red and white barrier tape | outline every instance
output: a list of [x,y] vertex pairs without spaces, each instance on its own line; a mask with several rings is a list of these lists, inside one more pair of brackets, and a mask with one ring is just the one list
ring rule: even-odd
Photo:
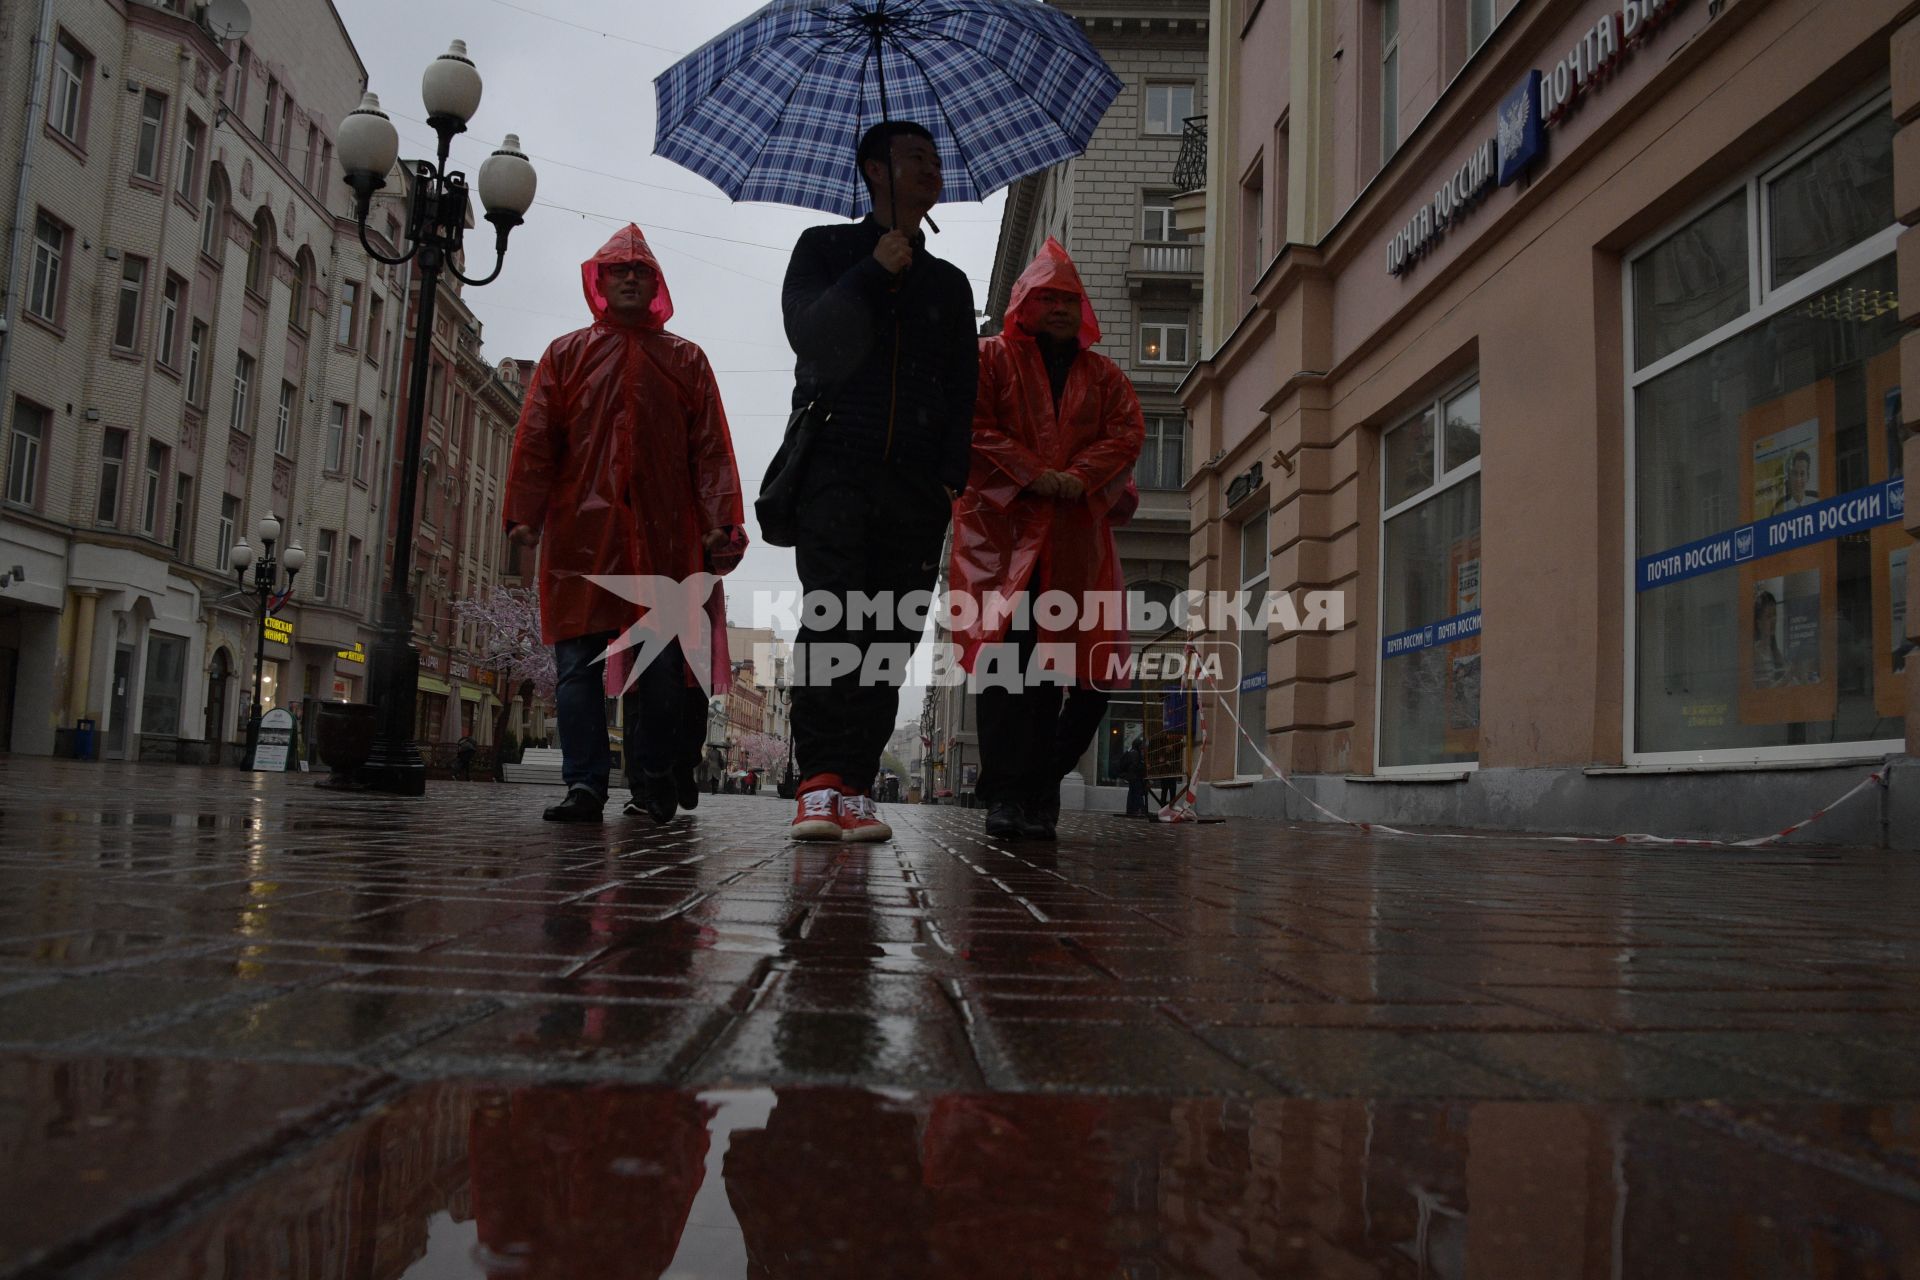
[[[1197,789],[1207,738],[1207,726],[1203,708],[1204,703],[1196,679],[1192,709],[1195,720],[1194,745],[1191,771],[1180,792],[1159,810],[1156,820],[1165,823],[1199,821],[1195,809],[1197,802]],[[1184,646],[1183,654],[1186,659],[1183,670],[1190,671],[1196,670],[1196,664],[1191,660],[1198,654],[1195,646],[1190,642]],[[1183,698],[1186,690],[1186,678],[1183,674],[1180,688]]]
[[[1885,784],[1887,765],[1881,765],[1844,794],[1805,819],[1773,834],[1737,841],[1668,837],[1641,833],[1610,836],[1531,836],[1526,838],[1556,842],[1586,844],[1638,844],[1668,846],[1754,848],[1769,845],[1799,831],[1835,811],[1872,786]],[[1329,821],[1371,834],[1467,840],[1508,838],[1512,836],[1475,833],[1412,832],[1382,824],[1347,819],[1327,808],[1296,784],[1266,753],[1241,724],[1228,699],[1220,696],[1217,688],[1211,691],[1234,725],[1240,739],[1250,746],[1268,771]],[[1199,771],[1196,752],[1196,766],[1183,798],[1190,815]],[[1182,819],[1166,817],[1170,805],[1162,810],[1161,821],[1177,821]]]

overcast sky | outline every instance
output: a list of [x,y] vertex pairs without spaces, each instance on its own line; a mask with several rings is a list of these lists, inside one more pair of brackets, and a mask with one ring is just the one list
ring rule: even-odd
[[[677,310],[668,328],[703,347],[718,374],[748,505],[787,420],[794,360],[782,331],[778,290],[791,246],[802,228],[833,219],[813,211],[731,202],[703,179],[654,155],[655,75],[760,6],[752,0],[704,0],[700,4],[598,0],[334,0],[382,102],[400,130],[403,157],[432,156],[434,140],[419,99],[420,73],[455,38],[464,39],[486,89],[469,132],[454,141],[454,162],[471,176],[504,134],[517,133],[539,176],[538,197],[526,223],[514,232],[504,271],[496,283],[465,295],[483,325],[487,358],[536,357],[554,337],[590,322],[579,284],[579,265],[629,220],[641,226],[661,261]],[[932,250],[972,276],[976,305],[983,305],[1004,198],[997,194],[985,203],[941,206]],[[736,625],[751,625],[749,598],[753,591],[799,590],[791,552],[756,543],[728,581],[729,611]],[[489,270],[490,229],[483,223],[468,243],[476,271]],[[918,715],[919,692],[910,689],[902,699],[902,718]]]

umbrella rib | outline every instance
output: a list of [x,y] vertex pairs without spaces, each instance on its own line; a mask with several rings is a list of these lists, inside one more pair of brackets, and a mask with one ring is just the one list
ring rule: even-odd
[[[776,123],[785,116],[787,110],[817,63],[830,52],[845,52],[845,49],[834,49],[824,40],[801,74],[796,77],[782,105],[782,109],[775,118]],[[754,154],[746,172],[750,175],[773,141],[774,133],[769,131],[766,142]],[[864,89],[864,58],[862,64],[862,86]],[[856,128],[859,122],[856,114]],[[743,178],[742,187],[746,184]]]
[[[1044,39],[1056,49],[1067,53],[1091,68],[1103,71],[1109,76],[1115,75],[1110,66],[1095,53],[1091,60],[1085,51],[1067,42],[1038,32],[1038,38]],[[938,18],[969,15],[1006,21],[1005,15],[990,7],[966,7],[962,6],[917,17],[916,21],[929,25]],[[977,54],[971,47],[943,33],[934,32],[917,38],[937,39],[956,44]],[[1025,31],[1036,31],[1030,27],[1024,27]]]
[[[1031,98],[1031,94],[1002,67],[990,61],[969,46],[949,36],[938,34],[921,38],[928,39],[938,39],[957,46],[976,56],[982,64],[990,68],[1004,79],[1023,96]],[[1049,116],[1048,121],[1054,132],[1064,141],[1071,144],[1073,140],[1060,123]],[[917,58],[913,60],[916,66],[920,65]],[[959,141],[956,134],[956,148]],[[923,76],[926,73],[922,67]],[[942,113],[946,114],[943,106]]]
[[925,66],[905,44],[896,40],[896,46],[905,58],[918,69],[928,85],[934,103],[946,125],[962,164],[971,181],[972,167],[960,133],[953,121]]
[[[709,100],[737,75],[755,61],[759,55],[795,39],[812,39],[814,34],[804,31],[795,31],[761,45],[751,57],[744,58],[717,81],[704,97]],[[777,124],[820,59],[831,53],[845,51],[833,46],[831,39],[820,42],[802,72],[795,76],[791,87],[774,119]],[[769,131],[766,142],[750,157],[740,183],[742,188],[772,140],[773,134]]]

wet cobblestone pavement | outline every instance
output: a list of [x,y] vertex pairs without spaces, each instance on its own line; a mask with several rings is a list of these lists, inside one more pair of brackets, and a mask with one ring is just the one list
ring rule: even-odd
[[298,776],[0,759],[0,1276],[263,1278],[1003,1276],[1920,1276],[1920,863],[1867,851],[1685,851],[1387,839],[1250,821],[1180,828],[1069,814],[1057,846],[987,842],[975,811],[890,806],[897,839],[876,846],[790,847],[783,801],[719,796],[665,828],[614,816],[597,829],[542,824],[539,788],[438,784],[424,802],[325,794]]

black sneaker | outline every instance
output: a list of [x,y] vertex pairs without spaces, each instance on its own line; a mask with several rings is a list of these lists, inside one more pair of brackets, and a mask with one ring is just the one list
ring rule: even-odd
[[672,820],[676,811],[676,784],[670,773],[646,774],[634,790],[632,799],[628,801],[629,809],[637,799],[645,814],[656,823],[663,824]]
[[1044,840],[1056,840],[1056,830],[1060,809],[1057,788],[1051,795],[1028,803],[1021,810],[1021,834],[1029,838]]
[[543,815],[544,820],[559,822],[596,822],[601,821],[604,801],[593,792],[585,787],[573,787],[561,802],[544,810]]
[[692,810],[698,807],[700,791],[692,769],[688,768],[675,771],[673,776],[678,808]]
[[985,831],[988,836],[999,839],[1015,839],[1024,834],[1023,814],[1019,806],[1010,802],[1002,802],[991,807],[985,819]]

